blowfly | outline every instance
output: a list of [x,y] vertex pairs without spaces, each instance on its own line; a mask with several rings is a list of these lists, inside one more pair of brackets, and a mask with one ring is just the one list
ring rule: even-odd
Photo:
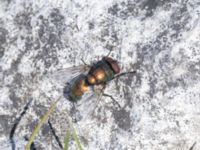
[[[56,81],[57,82],[61,81],[64,85],[64,89],[63,91],[64,97],[70,101],[76,103],[74,104],[84,103],[85,106],[79,109],[79,111],[85,111],[83,112],[87,114],[86,110],[88,113],[91,109],[92,110],[97,103],[100,98],[100,96],[107,96],[111,98],[114,102],[116,104],[120,107],[119,103],[110,95],[106,94],[103,93],[107,83],[112,80],[121,76],[132,73],[135,73],[135,71],[129,72],[120,73],[120,69],[119,65],[117,61],[110,57],[106,56],[101,59],[101,60],[94,63],[91,66],[86,64],[75,67],[67,68],[66,69],[55,72],[51,75]],[[90,99],[94,99],[95,96],[97,100],[92,100]]]

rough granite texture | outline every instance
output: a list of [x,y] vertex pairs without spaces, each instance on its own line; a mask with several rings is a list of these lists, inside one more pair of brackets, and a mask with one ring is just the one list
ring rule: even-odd
[[[17,127],[15,133],[16,146],[23,148],[25,141],[22,141],[24,136],[30,137],[33,130],[52,102],[62,93],[45,79],[45,75],[56,70],[82,64],[82,58],[88,63],[100,59],[112,50],[111,56],[119,61],[123,72],[134,70],[138,71],[135,75],[131,74],[114,80],[108,84],[105,93],[112,95],[121,105],[121,109],[116,108],[109,97],[102,97],[92,115],[85,119],[80,119],[75,125],[84,149],[93,150],[200,150],[200,0],[107,0],[103,1],[95,0],[0,0],[0,144],[0,149],[7,150],[9,145],[3,146],[9,139],[9,135],[15,121],[22,111],[27,102],[32,99],[31,105]],[[62,100],[63,103],[59,104],[55,112],[50,119],[54,128],[61,141],[64,139],[68,126],[65,109],[71,104],[66,100]],[[47,123],[45,124],[34,143],[37,150],[50,149],[56,150],[60,148],[54,138]],[[76,143],[71,140],[70,145],[70,150],[77,149]],[[85,114],[84,109],[80,111],[69,109],[70,113],[78,111],[78,115]]]

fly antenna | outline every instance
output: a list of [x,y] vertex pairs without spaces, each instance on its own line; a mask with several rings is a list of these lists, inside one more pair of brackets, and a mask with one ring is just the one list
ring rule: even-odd
[[[86,63],[83,59],[82,57],[81,59],[82,63],[89,68],[91,67],[91,65]],[[84,68],[84,70],[85,70],[85,69]]]
[[81,60],[83,64],[88,66],[88,65],[83,59],[82,57]]

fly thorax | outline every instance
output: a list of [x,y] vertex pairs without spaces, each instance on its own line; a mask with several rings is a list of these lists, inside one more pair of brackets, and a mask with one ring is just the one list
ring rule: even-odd
[[97,85],[103,83],[104,83],[111,80],[114,76],[114,72],[109,64],[105,60],[101,60],[103,61],[100,61],[93,65],[87,76],[87,81],[89,84],[90,85]]
[[103,68],[105,72],[106,75],[105,82],[110,81],[114,76],[115,75],[113,71],[107,63],[105,62],[103,66]]

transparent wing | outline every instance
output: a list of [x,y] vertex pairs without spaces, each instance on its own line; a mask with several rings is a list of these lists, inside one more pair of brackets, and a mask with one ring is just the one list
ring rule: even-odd
[[101,100],[102,94],[102,88],[98,89],[98,91],[92,87],[89,92],[85,93],[80,101],[78,101],[76,105],[75,104],[76,110],[80,113],[81,119],[81,120],[85,120],[93,117],[94,112],[98,105],[100,100]]
[[[90,118],[93,114],[94,111],[98,104],[98,102],[101,96],[101,93],[99,93],[92,87],[90,87],[89,91],[84,94],[80,100],[76,103],[74,103],[75,109],[76,110],[72,111],[70,111],[73,118],[77,118],[77,114],[79,113],[80,114],[78,118],[85,119]],[[46,77],[57,85],[59,85],[58,89],[62,89],[62,90],[65,94],[65,88],[67,87],[66,83],[72,84],[69,82],[71,81],[82,74],[85,75],[87,74],[90,68],[86,65],[80,65],[82,66],[72,67],[68,68],[59,70],[55,72],[49,73]],[[60,111],[69,106],[70,107],[74,107],[68,103],[73,103],[65,99],[68,97],[63,95],[65,98],[60,102],[59,109]],[[72,108],[68,108],[70,109],[72,110]]]
[[77,76],[81,74],[87,74],[90,68],[89,66],[85,65],[81,65],[79,66],[71,67],[57,70],[57,71],[52,72],[47,74],[46,77],[48,79],[52,82],[56,84],[64,85],[71,80]]

